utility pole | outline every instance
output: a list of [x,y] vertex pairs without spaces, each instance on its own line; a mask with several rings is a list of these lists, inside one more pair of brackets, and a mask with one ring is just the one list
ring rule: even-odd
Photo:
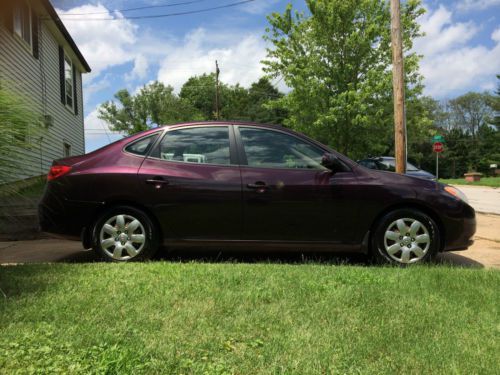
[[219,120],[220,115],[219,112],[219,75],[220,71],[219,69],[217,60],[215,61],[216,69],[216,77],[215,96],[215,116],[216,120]]
[[406,173],[406,129],[405,114],[404,91],[404,67],[403,60],[402,37],[400,14],[400,0],[391,0],[391,40],[392,50],[393,72],[393,90],[394,112],[395,136],[395,147],[396,173]]

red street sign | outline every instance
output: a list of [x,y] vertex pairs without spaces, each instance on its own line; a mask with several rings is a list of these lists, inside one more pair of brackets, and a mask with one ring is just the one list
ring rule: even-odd
[[433,145],[433,151],[437,153],[443,152],[443,143],[439,142],[435,142]]

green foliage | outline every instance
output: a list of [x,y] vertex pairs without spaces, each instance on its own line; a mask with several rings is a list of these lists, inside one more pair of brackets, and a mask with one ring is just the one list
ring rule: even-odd
[[[479,93],[471,92],[448,101],[439,105],[433,115],[436,130],[446,138],[445,151],[440,156],[440,174],[444,177],[461,177],[465,172],[476,171],[488,174],[490,170],[490,164],[500,164],[500,129],[492,124],[493,120],[495,98],[488,93]],[[424,163],[428,169],[434,169],[434,164],[431,156]],[[431,144],[429,139],[429,144],[424,147],[430,151]]]
[[171,123],[175,123],[184,121],[201,119],[201,114],[188,101],[175,95],[171,86],[166,86],[162,83],[156,81],[143,87],[135,96],[130,94],[127,89],[122,89],[115,94],[115,98],[118,102],[110,101],[106,102],[99,107],[99,118],[107,122],[110,126],[111,130],[123,132],[127,134],[133,134],[153,127]]
[[[145,86],[136,95],[132,95],[125,89],[118,91],[115,95],[116,101],[109,101],[102,104],[99,109],[99,117],[108,123],[111,130],[133,134],[151,127],[186,121],[215,120],[215,74],[204,74],[189,78],[182,87],[178,96],[173,92],[173,88],[157,81]],[[220,120],[245,120],[259,122],[281,123],[286,114],[284,110],[267,107],[267,103],[272,99],[279,98],[283,96],[266,78],[262,78],[257,82],[253,83],[249,90],[238,85],[231,86],[220,82]]]
[[21,265],[1,268],[0,285],[7,295],[7,300],[0,296],[0,372],[7,374],[347,374],[446,374],[452,372],[471,374],[495,373],[499,367],[500,342],[498,336],[500,272],[496,270],[468,269],[438,266],[409,268],[340,266],[310,262],[301,264],[258,264],[151,262],[139,264],[71,264]]
[[[289,117],[284,124],[304,132],[354,158],[363,157],[370,153],[379,154],[392,150],[393,126],[390,21],[389,3],[377,0],[312,0],[306,2],[311,14],[309,18],[295,11],[290,4],[283,14],[274,13],[268,17],[271,26],[267,31],[266,39],[272,43],[274,48],[268,50],[268,59],[264,61],[267,73],[273,77],[282,76],[289,87],[293,89],[290,94],[276,101],[273,106],[289,110]],[[411,108],[418,103],[417,97],[422,90],[421,77],[418,72],[418,57],[412,50],[413,40],[421,35],[416,18],[425,12],[418,0],[411,0],[404,3],[402,9],[402,20],[408,124],[409,131],[414,132],[412,125],[417,124],[421,127],[428,126],[428,121],[420,121],[424,112]]]
[[[498,87],[496,91],[496,95],[493,99],[493,108],[495,112],[493,123],[497,128],[500,128],[500,83],[499,81],[498,86]],[[500,81],[500,75],[497,75],[497,79],[499,79]]]
[[467,181],[463,178],[451,179],[440,179],[439,181],[446,184],[455,185],[466,185],[481,186],[485,186],[497,188],[500,188],[500,177],[482,177],[480,181],[472,181],[474,182]]
[[28,150],[32,150],[38,143],[40,137],[44,130],[40,119],[40,115],[31,109],[32,107],[29,98],[25,98],[15,94],[12,92],[0,82],[0,177],[0,184],[10,180],[10,175],[16,170],[19,160],[19,155]]

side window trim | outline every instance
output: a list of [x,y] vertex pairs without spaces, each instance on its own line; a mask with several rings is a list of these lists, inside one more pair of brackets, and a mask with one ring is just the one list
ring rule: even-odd
[[[164,133],[163,129],[162,131],[155,132],[136,139],[136,140],[130,142],[123,146],[122,151],[123,152],[136,157],[144,158],[148,157],[151,152],[156,146],[160,138],[161,139],[162,138],[161,133]],[[156,137],[156,139],[152,142],[147,151],[144,155],[141,155],[127,150],[129,147],[145,139],[149,138],[152,137]]]
[[239,152],[238,153],[241,162],[240,165],[244,167],[250,168],[263,169],[276,169],[304,171],[304,169],[300,169],[281,167],[267,167],[263,166],[257,167],[248,165],[248,161],[245,150],[240,130],[240,128],[244,128],[261,130],[265,130],[286,135],[297,139],[302,142],[306,143],[311,146],[317,149],[322,151],[324,153],[329,152],[318,145],[308,140],[293,134],[277,129],[248,125],[236,125],[235,128],[236,138]]
[[[223,124],[217,125],[219,124],[212,125],[201,124],[197,125],[191,125],[173,128],[169,129],[167,128],[150,149],[146,158],[153,159],[167,163],[181,163],[187,165],[214,165],[224,167],[234,167],[239,165],[239,159],[238,150],[236,144],[236,138],[234,132],[234,125]],[[181,161],[173,160],[166,160],[159,157],[159,156],[155,154],[159,151],[158,147],[162,142],[165,137],[167,137],[169,132],[178,130],[198,128],[210,128],[214,127],[224,127],[228,128],[229,151],[230,153],[230,164],[202,163],[190,163]]]

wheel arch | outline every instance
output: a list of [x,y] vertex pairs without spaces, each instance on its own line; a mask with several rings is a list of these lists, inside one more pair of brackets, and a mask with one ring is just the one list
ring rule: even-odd
[[143,205],[133,201],[124,199],[117,199],[108,201],[101,205],[94,213],[89,221],[85,227],[82,231],[81,237],[82,243],[84,248],[90,248],[92,239],[92,229],[97,219],[107,211],[114,207],[119,206],[127,206],[143,211],[151,220],[155,226],[158,231],[160,242],[161,244],[163,241],[163,231],[158,219],[150,209]]
[[367,251],[369,254],[373,250],[371,245],[374,231],[377,224],[380,221],[382,217],[391,212],[400,209],[415,209],[420,211],[428,215],[435,222],[438,227],[440,237],[439,252],[443,252],[446,236],[445,227],[437,212],[428,206],[420,202],[410,201],[403,201],[386,207],[379,213],[373,221],[367,234],[367,238],[366,245],[368,246]]

